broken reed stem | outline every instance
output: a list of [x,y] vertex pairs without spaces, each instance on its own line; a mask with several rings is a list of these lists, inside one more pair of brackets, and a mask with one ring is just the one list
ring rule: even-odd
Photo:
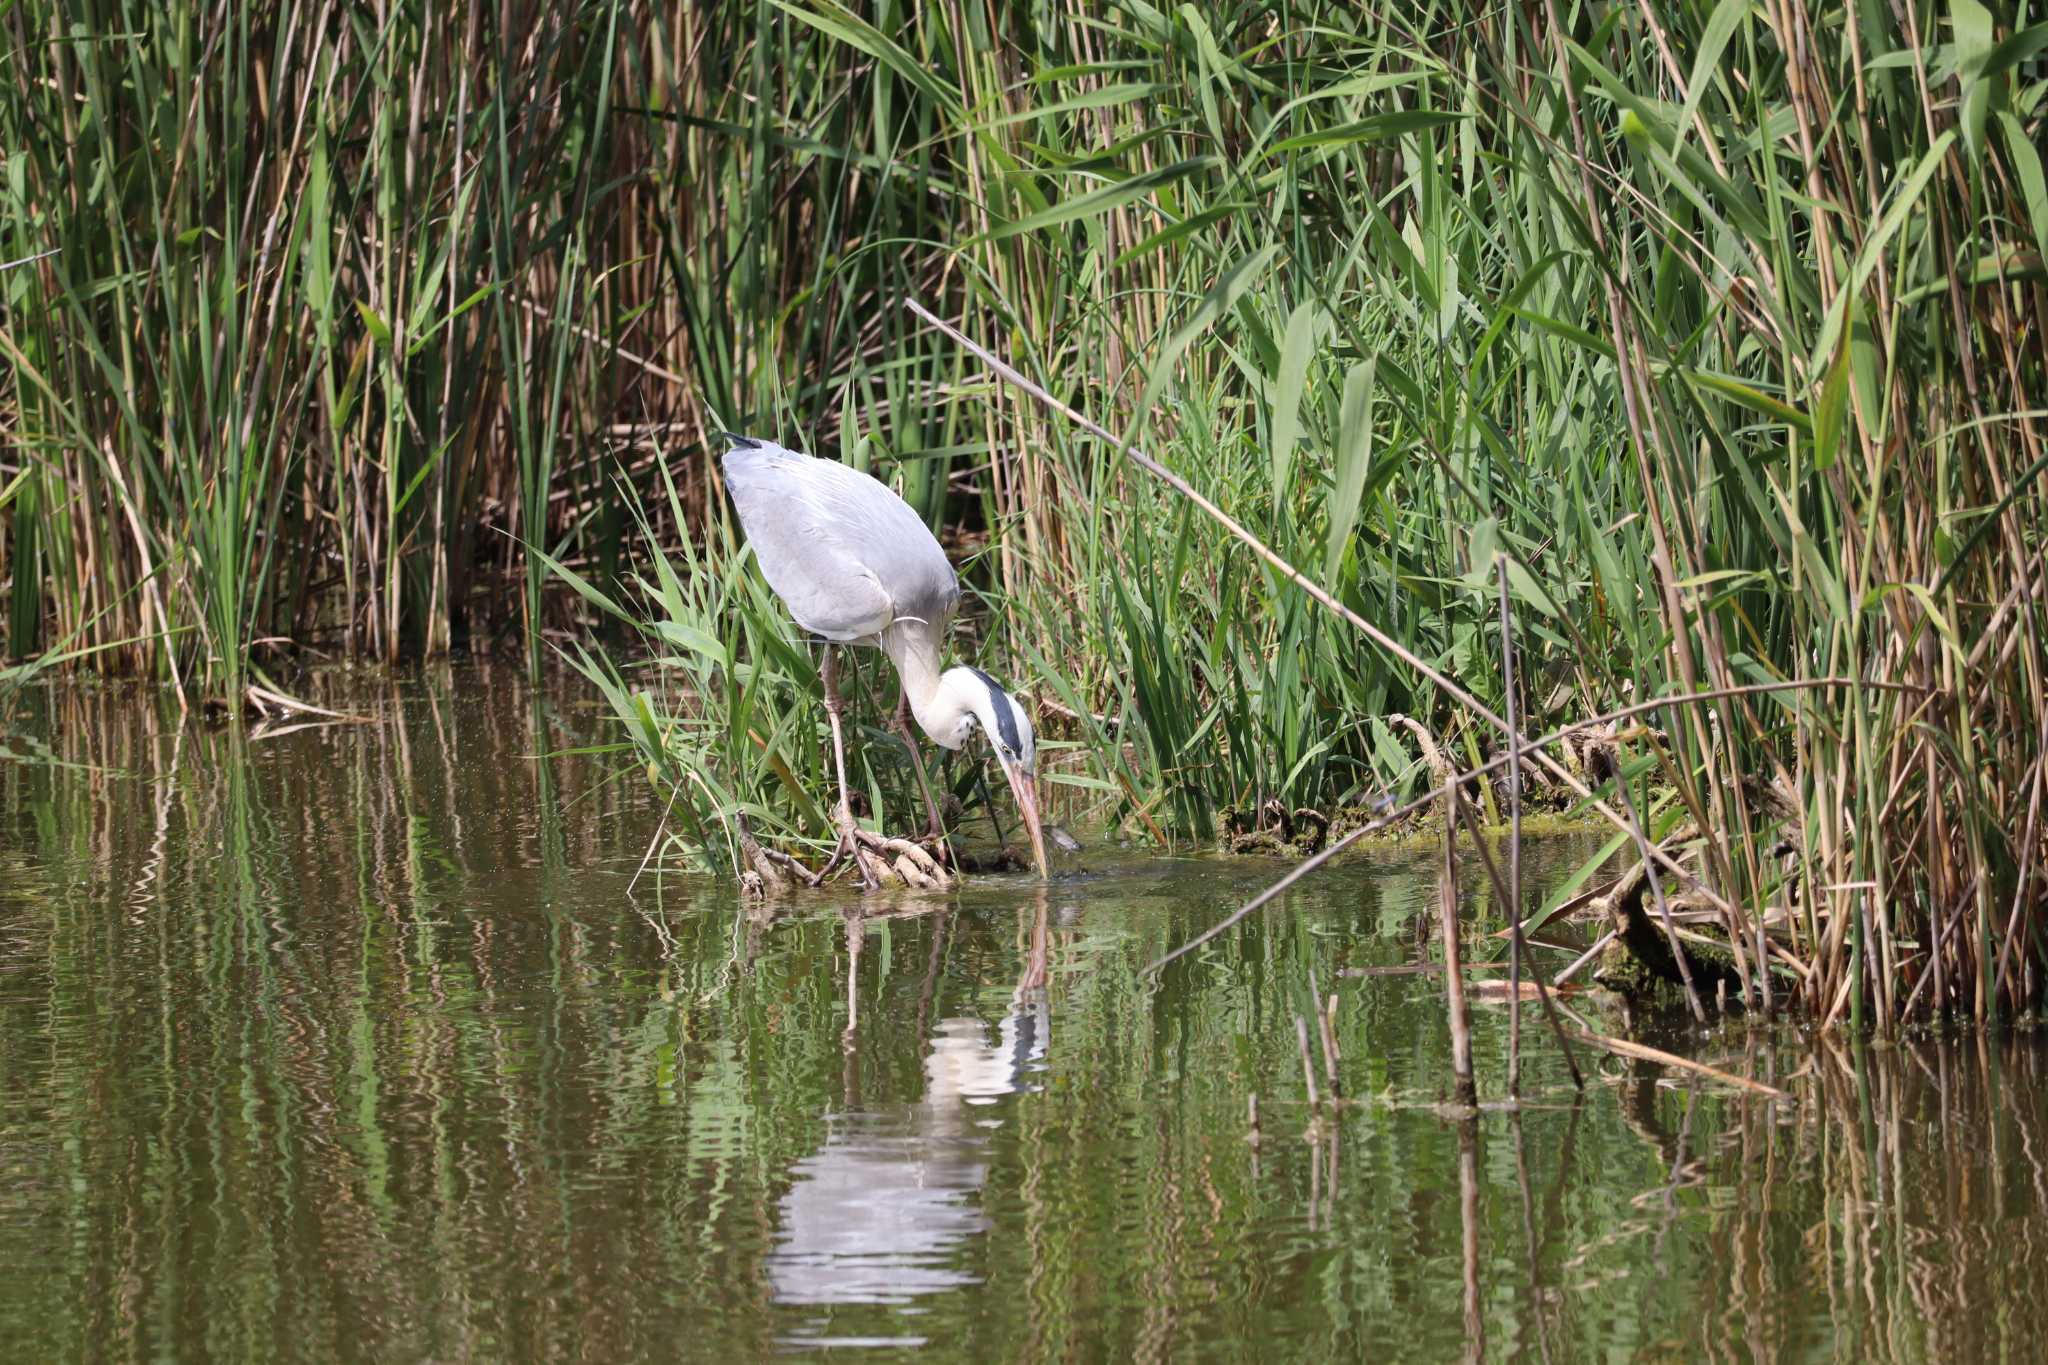
[[1337,997],[1332,993],[1328,998],[1327,1007],[1316,1012],[1317,1021],[1324,1059],[1326,1085],[1333,1101],[1339,1098],[1338,1050],[1334,1035],[1333,1018]]
[[1526,953],[1522,930],[1521,860],[1521,757],[1511,616],[1505,560],[1497,557],[1495,563],[1500,621],[1502,668],[1508,754],[1507,781],[1510,827],[1506,906],[1511,936],[1508,1094],[1520,1098],[1521,972]]
[[1294,1019],[1300,1056],[1310,1108],[1320,1108],[1320,1101],[1313,1066],[1306,1022],[1300,1014],[1296,1014]]
[[1615,939],[1616,935],[1612,929],[1604,933],[1576,959],[1551,980],[1552,987],[1560,987],[1566,984],[1588,964],[1595,960],[1606,947]]
[[1632,1041],[1594,1033],[1589,1030],[1579,1034],[1581,1040],[1625,1058],[1653,1062],[1689,1071],[1768,1098],[1790,1102],[1795,1098],[1782,1089],[1656,1048]]
[[1444,941],[1446,998],[1452,1044],[1455,1102],[1469,1108],[1477,1103],[1471,1047],[1469,1006],[1465,994],[1461,958],[1459,902],[1455,857],[1458,822],[1458,799],[1455,788],[1446,796],[1443,868],[1440,884],[1440,924]]

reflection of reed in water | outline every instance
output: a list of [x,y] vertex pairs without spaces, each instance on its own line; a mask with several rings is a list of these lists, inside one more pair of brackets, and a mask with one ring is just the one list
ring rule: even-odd
[[2041,1143],[2041,1115],[2048,1112],[2048,1049],[2032,1038],[1911,1039],[1861,1052],[1832,1037],[1792,1047],[1759,1030],[1729,1066],[1796,1092],[1798,1106],[1709,1100],[1696,1086],[1669,1090],[1661,1068],[1637,1064],[1611,1080],[1624,1125],[1647,1144],[1666,1177],[1628,1200],[1633,1214],[1565,1258],[1565,1291],[1543,1308],[1534,1330],[1570,1341],[1612,1331],[1636,1303],[1611,1287],[1635,1277],[1684,1288],[1685,1315],[1658,1344],[1684,1359],[1771,1359],[1802,1353],[1818,1358],[1882,1362],[2039,1359],[2048,1328],[2048,1197],[2048,1144]]
[[[972,1196],[986,1180],[986,1131],[995,1121],[973,1112],[1008,1095],[1036,1089],[1029,1078],[1042,1068],[1050,1028],[1044,981],[1045,913],[1041,902],[1029,961],[992,1044],[982,1020],[952,1017],[936,1023],[924,1064],[924,1097],[897,1116],[853,1115],[814,1154],[793,1165],[794,1184],[780,1202],[781,1235],[766,1264],[776,1299],[793,1304],[871,1303],[904,1304],[921,1295],[979,1282],[977,1277],[951,1264],[953,1250],[989,1225]],[[850,924],[850,939],[856,941],[861,929]],[[849,1029],[849,1047],[857,1044],[856,1030]]]

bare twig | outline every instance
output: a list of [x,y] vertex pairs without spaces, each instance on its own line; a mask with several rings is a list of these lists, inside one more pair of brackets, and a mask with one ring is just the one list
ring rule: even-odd
[[1309,1105],[1313,1108],[1319,1107],[1320,1101],[1314,1072],[1306,1022],[1298,1013],[1294,1019],[1299,1051]]
[[1445,989],[1449,1029],[1451,1036],[1456,1103],[1470,1107],[1476,1102],[1470,1035],[1470,1017],[1460,962],[1460,930],[1456,867],[1456,845],[1458,825],[1456,788],[1445,796],[1446,811],[1443,862],[1439,891],[1440,920],[1445,952]]
[[1693,1072],[1724,1083],[1778,1100],[1790,1102],[1795,1098],[1785,1091],[1758,1081],[1640,1043],[1587,1031],[1580,1035],[1582,1041],[1601,1047],[1619,1056],[1666,1065]]
[[1552,980],[1552,986],[1562,986],[1568,982],[1599,955],[1614,939],[1617,935],[1610,929],[1594,942],[1583,954],[1564,969]]

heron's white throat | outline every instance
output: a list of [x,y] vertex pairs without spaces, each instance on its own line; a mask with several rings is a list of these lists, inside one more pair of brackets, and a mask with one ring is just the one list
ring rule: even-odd
[[1029,776],[1035,769],[1035,739],[1029,718],[1020,704],[987,675],[967,666],[938,671],[935,652],[907,632],[882,642],[896,663],[914,718],[933,742],[947,749],[961,749],[979,728],[987,737],[998,758]]

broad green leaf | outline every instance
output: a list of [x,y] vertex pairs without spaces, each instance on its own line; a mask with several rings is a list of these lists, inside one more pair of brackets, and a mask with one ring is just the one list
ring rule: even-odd
[[1404,110],[1369,117],[1347,124],[1300,134],[1275,142],[1269,152],[1278,155],[1298,150],[1361,142],[1383,141],[1410,133],[1462,122],[1468,116],[1459,112],[1424,110]]
[[1818,371],[1824,367],[1826,357],[1831,355],[1847,323],[1848,313],[1890,240],[1914,210],[1929,180],[1933,177],[1956,137],[1954,129],[1943,131],[1894,193],[1876,228],[1864,240],[1848,280],[1844,282],[1828,310],[1818,339],[1810,354],[1809,371]]
[[1096,216],[1134,200],[1146,197],[1163,187],[1214,164],[1214,157],[1190,158],[1134,175],[1110,185],[1063,201],[1025,218],[1000,225],[973,239],[970,245],[994,242]]
[[1163,84],[1147,82],[1128,82],[1104,86],[1067,98],[1032,107],[974,124],[971,131],[984,132],[1019,123],[1071,113],[1116,106],[1156,97],[1169,88]]
[[1947,616],[1940,609],[1932,594],[1922,584],[1909,582],[1901,585],[1918,602],[1937,631],[1959,658],[1962,653],[1960,642]]
[[1981,68],[1984,78],[1992,77],[2031,59],[2048,49],[2048,22],[2040,22],[2019,31],[2000,42],[1985,55]]
[[[2043,264],[2048,264],[2048,180],[2044,180],[2043,161],[2038,147],[2017,117],[2008,111],[2000,111],[1999,122],[2014,170],[2017,175],[2033,228],[2035,244]],[[2048,23],[2034,30],[2048,35]]]
[[873,57],[941,107],[956,111],[960,108],[956,92],[936,77],[926,62],[912,55],[866,20],[830,0],[814,0],[815,9],[786,0],[770,0],[780,9],[806,24]]
[[1111,264],[1111,269],[1116,270],[1179,240],[1202,232],[1215,224],[1242,214],[1248,209],[1244,202],[1234,200],[1206,209],[1163,228],[1122,252]]
[[1124,790],[1116,783],[1102,779],[1074,773],[1055,772],[1046,774],[1045,780],[1050,783],[1115,794]]
[[1954,39],[1953,55],[1958,64],[1962,90],[1959,112],[1967,150],[1973,161],[1982,155],[1992,85],[1984,76],[1985,61],[1992,53],[1995,21],[1989,10],[1977,0],[1951,0],[1951,26]]
[[357,300],[355,306],[372,337],[381,346],[388,346],[392,338],[390,328],[375,310],[365,302]]
[[1676,126],[1676,136],[1681,146],[1693,125],[1705,91],[1711,83],[1723,51],[1740,23],[1751,11],[1754,0],[1720,0],[1700,37],[1687,89],[1687,95]]
[[1839,349],[1826,377],[1813,425],[1813,460],[1815,469],[1823,471],[1831,467],[1836,459],[1842,444],[1848,407],[1848,350],[1846,346]]
[[1328,545],[1326,550],[1325,581],[1334,584],[1354,529],[1366,477],[1370,464],[1373,432],[1372,413],[1376,381],[1376,356],[1349,369],[1344,386],[1334,472],[1334,482],[1329,501]]
[[1488,516],[1471,525],[1468,537],[1466,581],[1476,587],[1483,587],[1491,583],[1494,563],[1500,549],[1500,529],[1497,517]]
[[1609,342],[1579,327],[1531,310],[1515,306],[1507,306],[1506,311],[1538,328],[1611,360],[1614,356],[1613,347]]
[[1317,338],[1320,311],[1315,303],[1305,302],[1294,308],[1287,324],[1278,374],[1268,391],[1272,411],[1271,466],[1276,517],[1288,496],[1295,447],[1300,435],[1300,407],[1306,384],[1307,371]]
[[1686,369],[1679,372],[1689,383],[1708,390],[1762,415],[1791,424],[1803,432],[1810,432],[1812,423],[1808,414],[1786,402],[1734,377],[1708,371]]
[[1563,615],[1552,595],[1516,557],[1509,555],[1504,558],[1511,594],[1549,616],[1557,619]]

